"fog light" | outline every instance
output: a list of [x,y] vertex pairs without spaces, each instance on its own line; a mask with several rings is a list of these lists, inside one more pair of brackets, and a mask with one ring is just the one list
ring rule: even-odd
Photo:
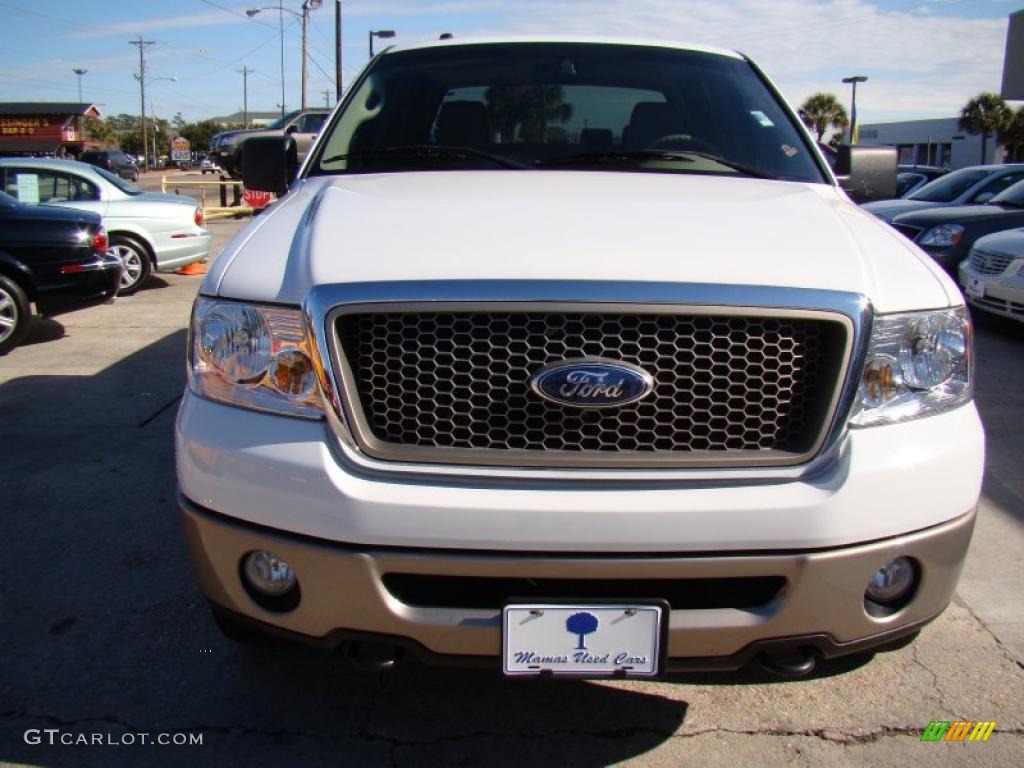
[[865,592],[866,598],[876,603],[888,606],[898,603],[907,597],[914,586],[916,579],[915,569],[911,560],[905,557],[899,557],[888,562],[873,574]]
[[284,595],[293,589],[296,584],[296,577],[290,566],[282,559],[273,553],[263,550],[258,550],[250,553],[245,559],[243,572],[247,583],[256,591],[270,597],[278,597]]

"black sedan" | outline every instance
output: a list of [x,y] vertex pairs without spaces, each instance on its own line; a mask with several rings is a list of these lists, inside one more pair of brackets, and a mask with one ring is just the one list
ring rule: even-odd
[[121,262],[115,257],[107,254],[108,240],[99,215],[94,213],[45,205],[26,205],[0,191],[0,354],[6,353],[22,340],[31,319],[31,301],[41,314],[49,314],[94,302],[106,301],[116,296],[121,276]]
[[978,238],[992,233],[1024,226],[1024,182],[1018,182],[984,204],[955,206],[929,209],[901,214],[892,219],[892,226],[915,243],[930,255],[949,272],[955,275],[959,263],[967,257],[971,247]]

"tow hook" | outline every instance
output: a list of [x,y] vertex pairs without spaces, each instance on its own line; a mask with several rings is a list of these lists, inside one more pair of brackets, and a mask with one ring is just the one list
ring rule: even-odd
[[765,670],[780,677],[795,678],[806,676],[814,670],[816,663],[816,658],[813,652],[804,648],[795,648],[785,651],[765,652],[760,657],[760,663]]

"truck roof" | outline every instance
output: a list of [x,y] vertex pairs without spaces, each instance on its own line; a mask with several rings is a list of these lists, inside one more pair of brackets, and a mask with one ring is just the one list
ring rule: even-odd
[[640,38],[605,36],[514,35],[510,36],[487,36],[441,39],[403,45],[390,46],[381,51],[381,55],[398,52],[439,47],[491,44],[531,43],[606,44],[632,46],[657,47],[714,54],[736,59],[744,59],[743,55],[733,50],[703,45],[651,38]]

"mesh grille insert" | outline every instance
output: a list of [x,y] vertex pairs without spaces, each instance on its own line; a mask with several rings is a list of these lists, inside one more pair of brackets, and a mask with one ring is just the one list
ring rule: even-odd
[[[700,451],[735,452],[783,451],[798,454],[811,450],[822,433],[843,364],[847,328],[831,320],[658,314],[459,312],[341,314],[336,329],[368,427],[374,438],[386,444],[438,448],[580,452],[681,453]],[[530,390],[529,379],[548,363],[595,356],[639,365],[655,378],[655,390],[645,400],[615,408],[591,411],[549,403]]]

